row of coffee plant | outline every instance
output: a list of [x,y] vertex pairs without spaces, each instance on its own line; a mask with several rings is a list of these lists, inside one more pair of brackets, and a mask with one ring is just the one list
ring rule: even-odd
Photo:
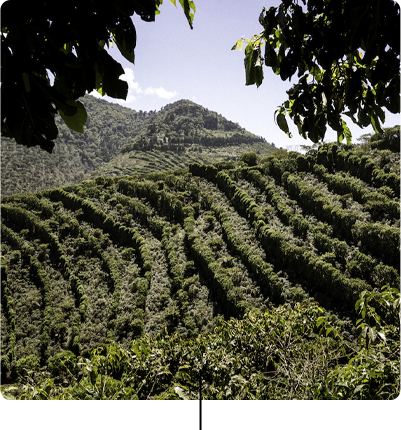
[[[378,167],[374,161],[366,154],[360,156],[349,148],[339,148],[337,144],[324,144],[318,150],[315,157],[311,155],[305,156],[301,155],[296,158],[297,171],[312,171],[315,164],[320,164],[327,168],[330,173],[334,171],[344,171],[355,177],[359,178],[372,186],[376,188],[387,187],[391,189],[397,197],[400,193],[400,176],[393,172],[388,173]],[[277,170],[277,164],[274,163],[266,167],[273,172]],[[284,170],[288,170],[288,163]]]
[[262,259],[259,255],[255,255],[250,247],[246,245],[236,233],[233,224],[229,221],[227,212],[220,206],[213,203],[213,198],[207,194],[203,194],[202,199],[205,205],[210,208],[221,224],[224,237],[230,249],[241,258],[247,268],[256,278],[256,282],[275,303],[279,303],[283,300],[282,293],[283,287],[282,283],[277,275],[274,271],[272,266]]
[[53,234],[49,225],[42,223],[39,218],[23,208],[10,206],[6,205],[2,205],[2,215],[5,220],[16,225],[23,225],[24,227],[29,229],[45,243],[49,243],[51,252],[53,252],[61,268],[63,274],[67,279],[70,274],[69,264],[67,259],[56,235]]
[[[336,237],[333,238],[322,232],[319,226],[312,227],[303,215],[294,213],[294,208],[285,203],[276,190],[277,186],[266,180],[257,168],[243,168],[241,171],[242,176],[250,180],[256,184],[260,190],[264,192],[268,200],[275,208],[280,218],[284,223],[292,226],[294,235],[305,237],[308,230],[312,229],[313,243],[315,247],[320,253],[325,254],[325,259],[331,258],[330,253],[337,262],[341,264],[343,269],[347,269],[351,276],[357,273],[356,277],[368,280],[370,284],[378,287],[384,283],[395,287],[398,283],[398,276],[397,272],[394,268],[384,264],[378,265],[377,260],[359,251],[351,251],[346,241],[340,239]],[[374,234],[376,225],[370,230],[371,224],[362,224],[359,231],[353,230],[356,241],[367,231]],[[363,249],[369,243],[367,237],[361,244]],[[395,228],[384,227],[385,231],[396,232]],[[373,251],[372,253],[383,257],[383,253]],[[334,233],[342,230],[333,228]],[[395,248],[399,243],[395,241]],[[315,165],[315,168],[324,166]],[[286,185],[286,179],[282,182]],[[320,198],[322,193],[317,194]],[[380,238],[380,233],[376,235]],[[361,264],[362,260],[366,264]],[[356,226],[360,226],[357,222]],[[398,206],[394,201],[393,203]]]
[[[199,235],[194,234],[195,210],[192,206],[185,206],[180,197],[164,190],[165,182],[160,180],[155,184],[154,182],[126,181],[118,181],[119,190],[127,194],[145,198],[161,213],[166,215],[170,220],[178,222],[184,226],[185,234],[189,255],[194,261],[205,278],[210,280],[223,313],[228,316],[239,316],[243,314],[245,307],[242,293],[233,283],[226,269],[217,263],[211,249],[204,245]],[[179,266],[177,258],[173,249],[168,243],[168,230],[164,227],[162,237],[162,242],[165,248],[169,264],[169,270],[173,292],[177,291],[183,283],[183,279],[181,275],[183,268]],[[185,186],[185,181],[170,181],[170,185],[175,185],[179,188]],[[177,296],[180,306],[185,302],[183,292],[178,292]],[[197,187],[192,185],[191,189],[192,193],[188,197],[192,203],[191,195],[198,196]],[[186,197],[181,194],[181,198]]]
[[[46,362],[49,357],[49,352],[48,350],[50,337],[51,323],[53,315],[52,302],[50,293],[51,287],[51,282],[41,263],[34,254],[33,248],[29,245],[23,242],[20,236],[6,225],[2,224],[1,226],[2,240],[11,243],[15,249],[20,250],[23,257],[28,263],[33,280],[41,292],[42,296],[43,307],[41,324],[40,353],[42,362]],[[7,325],[11,327],[15,328],[15,317],[10,304],[14,301],[9,297],[7,301],[9,320]],[[11,330],[8,345],[9,351],[8,356],[12,358],[14,351],[15,341]],[[7,359],[5,365],[11,364]]]
[[[392,166],[376,161],[397,159],[375,150],[376,158],[367,160],[363,152],[325,144],[305,155],[278,150],[262,160],[255,154],[241,158],[238,163],[222,162],[211,165],[192,164],[185,170],[111,178],[100,177],[76,186],[57,188],[32,195],[9,196],[2,200],[2,327],[2,373],[12,380],[29,363],[48,364],[51,357],[68,350],[76,354],[86,354],[92,348],[106,344],[107,339],[127,344],[144,334],[177,333],[184,337],[193,337],[213,327],[219,316],[242,318],[252,307],[264,311],[274,305],[315,299],[332,311],[353,318],[355,314],[354,304],[362,291],[373,291],[386,285],[397,289],[399,277],[399,200]],[[37,328],[24,333],[26,321]],[[368,165],[370,174],[361,172]],[[27,311],[36,306],[35,313]]]
[[244,191],[237,186],[228,173],[209,166],[190,165],[190,171],[214,181],[226,194],[238,212],[247,218],[254,227],[257,237],[271,260],[278,267],[290,268],[299,277],[304,279],[326,295],[337,304],[341,303],[346,306],[346,299],[350,303],[364,289],[371,288],[364,280],[348,278],[330,263],[315,255],[305,248],[288,243],[282,235],[269,227],[262,212],[254,200]]
[[370,212],[373,218],[378,220],[384,218],[388,214],[389,218],[395,220],[400,219],[400,209],[398,204],[387,195],[392,195],[394,194],[383,187],[379,189],[383,192],[372,192],[362,183],[354,178],[344,176],[340,176],[336,174],[330,174],[325,166],[317,164],[313,167],[313,172],[320,180],[325,182],[331,191],[341,195],[350,195],[352,199],[364,205],[366,209]]
[[[2,344],[5,343],[6,345],[5,351],[1,358],[3,368],[8,370],[15,354],[15,345],[16,341],[15,332],[15,318],[14,303],[12,295],[8,285],[7,276],[7,269],[5,260],[3,254],[1,257],[1,297],[2,313],[4,313],[7,321],[7,327],[2,323],[2,334],[7,332],[8,338],[4,343],[2,338]],[[2,235],[5,230],[2,229]]]

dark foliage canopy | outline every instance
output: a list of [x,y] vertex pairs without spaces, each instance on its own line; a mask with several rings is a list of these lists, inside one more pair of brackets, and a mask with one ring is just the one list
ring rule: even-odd
[[[346,115],[358,126],[365,127],[371,124],[377,133],[382,131],[381,125],[385,120],[384,107],[392,113],[400,113],[400,79],[399,75],[400,59],[400,9],[398,4],[391,0],[301,0],[283,0],[280,6],[263,10],[258,20],[263,27],[262,32],[246,42],[245,56],[246,84],[259,86],[263,80],[263,63],[274,71],[283,81],[290,80],[295,75],[300,79],[288,92],[288,98],[275,112],[277,124],[286,134],[290,135],[286,118],[286,113],[293,120],[302,136],[316,142],[324,138],[327,125],[337,131],[340,143],[344,137],[350,142],[351,134],[341,115]],[[241,48],[243,42],[241,38],[233,48]]]
[[[71,0],[60,6],[58,2],[43,0],[35,0],[28,2],[15,0],[4,3],[2,7],[1,48],[1,79],[2,117],[1,132],[3,136],[15,138],[16,142],[30,147],[37,145],[49,152],[53,149],[58,132],[54,116],[58,112],[68,126],[72,129],[82,133],[87,116],[84,106],[77,100],[87,92],[97,90],[103,95],[125,99],[128,91],[127,83],[119,78],[124,72],[122,66],[110,56],[105,48],[115,43],[124,57],[131,62],[135,60],[136,32],[131,17],[136,14],[146,21],[153,21],[163,0],[116,0],[112,2],[101,2],[93,0]],[[195,7],[193,3],[187,0],[179,0],[191,26]]]

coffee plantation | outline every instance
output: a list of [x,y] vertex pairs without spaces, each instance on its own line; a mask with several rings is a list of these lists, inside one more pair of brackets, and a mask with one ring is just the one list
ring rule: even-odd
[[393,399],[399,395],[399,315],[400,225],[399,128],[394,128],[354,146],[324,143],[304,154],[280,150],[263,157],[245,152],[237,162],[223,161],[208,165],[193,163],[184,169],[111,177],[102,176],[74,185],[40,191],[35,194],[18,194],[2,197],[1,318],[1,369],[3,397],[25,399],[195,399],[201,374],[205,399]]

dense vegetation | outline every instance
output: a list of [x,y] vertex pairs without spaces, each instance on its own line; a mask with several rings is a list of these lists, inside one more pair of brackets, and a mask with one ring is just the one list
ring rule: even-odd
[[[342,0],[341,4],[332,0],[302,0],[302,4],[297,0],[282,0],[278,6],[271,6],[268,11],[264,7],[259,17],[259,23],[264,29],[250,40],[246,38],[245,59],[246,84],[261,86],[264,77],[263,64],[269,68],[284,81],[294,79],[295,83],[287,93],[288,97],[275,112],[275,118],[279,128],[291,137],[287,121],[288,116],[297,127],[298,134],[315,142],[323,141],[328,126],[336,131],[339,143],[344,139],[351,143],[351,133],[347,125],[349,118],[361,128],[371,125],[377,134],[383,133],[382,127],[386,117],[384,108],[394,114],[400,113],[400,40],[393,37],[393,32],[400,33],[400,6],[395,1],[363,0]],[[242,37],[232,49],[241,49],[244,41]]]
[[323,399],[366,398],[391,399],[399,395],[399,127],[378,135],[365,137],[365,142],[351,147],[325,143],[305,155],[278,150],[263,158],[254,153],[243,153],[237,163],[226,161],[208,165],[194,163],[185,169],[141,175],[96,178],[77,185],[2,198],[2,287],[1,314],[2,374],[5,396],[27,398],[196,398],[199,371],[204,382],[204,399],[251,399],[318,398]]
[[[18,144],[29,147],[38,146],[51,154],[59,133],[55,113],[59,114],[70,129],[82,134],[87,120],[87,112],[84,105],[79,99],[94,90],[113,98],[126,99],[128,92],[128,83],[119,77],[124,74],[123,66],[111,56],[107,49],[115,44],[123,58],[134,64],[137,33],[132,18],[134,14],[147,22],[154,21],[164,0],[115,0],[113,4],[101,3],[91,0],[81,0],[77,2],[69,2],[61,9],[56,3],[45,0],[33,0],[23,8],[14,2],[6,2],[2,5],[1,40],[1,97],[3,105],[8,108],[1,110],[1,135],[15,140]],[[179,0],[191,29],[195,11],[195,4],[189,0]],[[170,0],[175,5],[177,1]]]
[[57,186],[72,185],[77,184],[83,180],[103,176],[128,175],[183,168],[194,162],[205,164],[228,159],[235,159],[245,150],[256,152],[263,156],[275,149],[262,138],[253,135],[220,115],[187,100],[182,100],[166,106],[161,111],[139,112],[87,95],[81,99],[88,114],[84,134],[76,133],[66,126],[60,117],[56,118],[59,133],[52,154],[46,153],[38,147],[27,148],[17,144],[13,140],[2,137],[1,152],[1,179],[3,196],[24,192],[35,192]]

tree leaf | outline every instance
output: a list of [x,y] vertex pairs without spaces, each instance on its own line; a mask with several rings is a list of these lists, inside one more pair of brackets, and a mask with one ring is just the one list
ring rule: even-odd
[[189,395],[179,386],[175,386],[174,389],[175,392],[181,399],[185,400],[189,400],[191,399]]
[[[193,22],[194,16],[196,9],[195,4],[193,1],[189,0],[179,0],[180,3],[183,9],[188,22],[191,28],[192,30],[193,28]],[[172,1],[173,4],[176,5],[176,0]]]
[[349,145],[351,145],[352,141],[352,134],[347,125],[345,121],[343,119],[342,121],[342,126],[343,132],[346,138],[348,146]]
[[82,128],[86,125],[87,117],[87,113],[85,108],[83,104],[79,101],[71,100],[67,100],[67,104],[71,106],[76,107],[77,110],[75,114],[71,116],[67,115],[61,108],[58,111],[61,117],[69,128],[79,133],[84,134],[84,128]]
[[291,135],[289,131],[288,124],[284,114],[280,112],[277,116],[276,119],[276,121],[281,130],[285,132],[290,138],[291,136]]
[[135,55],[134,50],[136,46],[136,30],[131,18],[125,17],[118,27],[110,28],[110,31],[117,46],[121,53],[126,59],[132,63],[134,63],[135,59]]
[[377,335],[384,341],[386,341],[386,337],[384,332],[381,331],[377,331]]
[[96,77],[97,86],[100,82],[101,84],[103,93],[111,97],[116,98],[126,99],[128,91],[128,86],[127,82],[119,79],[122,74],[124,74],[124,70],[121,65],[116,61],[105,51],[100,51],[97,57],[97,61],[94,65],[94,70],[99,76]]
[[377,335],[377,331],[375,327],[369,327],[368,334],[368,338],[372,341],[370,342],[374,342],[376,339]]
[[318,318],[316,322],[316,327],[319,327],[323,322],[325,318],[322,316]]
[[369,327],[369,325],[368,327],[367,325],[363,327],[361,334],[363,338],[366,338],[366,335],[368,331]]
[[236,44],[230,49],[233,50],[238,49],[240,52],[243,46],[243,43],[244,39],[240,38],[242,39],[237,40]]
[[275,66],[276,68],[277,62],[277,56],[275,51],[273,47],[269,42],[270,41],[266,41],[265,54],[265,65],[268,66],[272,67],[274,71]]
[[357,386],[354,390],[354,394],[355,394],[361,391],[365,386],[365,384],[361,384]]
[[246,74],[246,85],[251,85],[256,84],[258,88],[263,80],[262,58],[260,51],[260,45],[259,41],[252,40],[248,44],[245,49],[245,61],[244,59]]

